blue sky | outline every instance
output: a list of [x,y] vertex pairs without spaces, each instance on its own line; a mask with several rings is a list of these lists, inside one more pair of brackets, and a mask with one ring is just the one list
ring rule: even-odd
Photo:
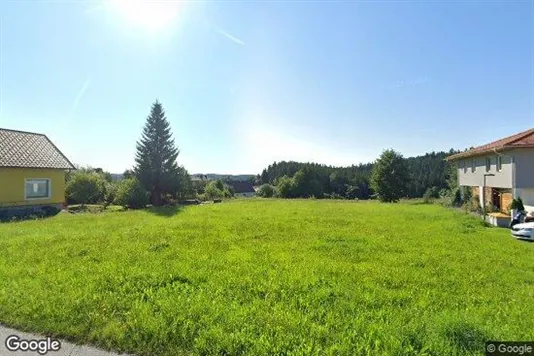
[[163,103],[180,151],[179,161],[192,173],[258,173],[272,161],[293,160],[345,165],[373,161],[385,148],[393,148],[408,156],[481,144],[534,127],[534,1],[466,1],[376,1],[354,2],[302,1],[270,1],[167,2],[135,4],[135,1],[33,1],[1,1],[1,94],[0,127],[46,133],[74,163],[102,168],[119,173],[132,166],[136,143],[152,103],[157,99]]

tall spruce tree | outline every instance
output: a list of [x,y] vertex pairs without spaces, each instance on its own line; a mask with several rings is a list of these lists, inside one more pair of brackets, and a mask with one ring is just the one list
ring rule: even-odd
[[168,194],[175,197],[180,188],[180,168],[177,163],[177,159],[179,152],[172,137],[171,130],[161,103],[157,101],[152,106],[150,114],[143,129],[141,138],[137,143],[137,148],[134,171],[136,177],[150,194],[150,201],[152,205],[159,206],[164,202],[163,197]]

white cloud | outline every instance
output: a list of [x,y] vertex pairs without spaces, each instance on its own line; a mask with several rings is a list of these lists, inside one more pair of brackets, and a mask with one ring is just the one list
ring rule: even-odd
[[74,113],[74,112],[79,104],[84,95],[86,91],[89,87],[91,83],[92,79],[89,76],[83,84],[72,106],[71,110],[71,114]]
[[229,33],[222,29],[214,26],[215,27],[213,27],[216,32],[237,44],[244,46],[245,44],[245,42]]
[[415,79],[409,80],[397,80],[394,85],[392,86],[396,88],[409,87],[421,86],[426,84],[429,82],[429,78],[425,76],[426,77],[420,77]]

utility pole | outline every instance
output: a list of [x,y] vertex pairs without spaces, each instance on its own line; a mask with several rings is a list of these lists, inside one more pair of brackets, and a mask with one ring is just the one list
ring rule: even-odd
[[482,199],[482,206],[483,220],[486,221],[486,208],[485,195],[486,181],[486,177],[490,176],[494,176],[496,175],[491,173],[487,173],[483,175],[483,180]]

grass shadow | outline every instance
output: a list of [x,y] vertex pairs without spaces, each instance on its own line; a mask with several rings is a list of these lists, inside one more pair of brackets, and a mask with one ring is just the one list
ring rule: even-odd
[[446,322],[444,327],[443,334],[445,337],[455,348],[467,353],[473,353],[479,350],[483,347],[485,340],[491,340],[490,336],[476,326],[464,321],[453,321],[455,320]]
[[89,204],[81,205],[78,204],[74,205],[68,205],[67,211],[74,214],[81,213],[90,213],[94,214],[107,212],[111,212],[126,211],[122,206],[114,205],[109,205],[107,206],[99,204]]
[[69,205],[67,209],[68,213],[99,213],[103,212],[106,208],[102,205],[94,204],[89,204],[81,205],[77,204],[75,205]]
[[32,207],[26,207],[20,208],[10,211],[9,209],[5,209],[0,211],[0,223],[5,223],[22,221],[29,220],[38,220],[50,218],[58,215],[61,211],[60,209],[50,206],[46,206],[36,210]]
[[178,205],[176,206],[172,206],[152,207],[148,207],[147,211],[157,216],[170,217],[174,216],[184,211],[184,206]]

